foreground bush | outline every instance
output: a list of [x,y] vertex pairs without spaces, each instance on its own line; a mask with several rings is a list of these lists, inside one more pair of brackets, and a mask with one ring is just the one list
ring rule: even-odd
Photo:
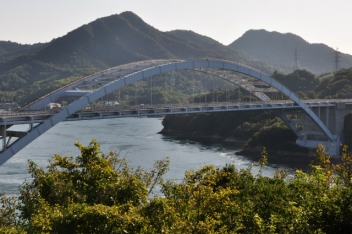
[[[317,159],[308,173],[297,170],[295,176],[289,180],[285,171],[279,169],[272,178],[251,174],[251,168],[237,170],[232,164],[221,168],[216,168],[210,165],[195,171],[188,171],[181,183],[162,180],[162,175],[166,173],[169,164],[168,160],[157,161],[153,170],[147,172],[139,168],[135,170],[129,168],[125,160],[120,158],[118,154],[112,152],[106,155],[100,152],[99,145],[95,140],[88,147],[75,143],[82,153],[76,158],[56,155],[45,170],[39,167],[33,162],[29,161],[29,170],[33,179],[24,183],[20,188],[20,197],[1,196],[0,221],[0,230],[4,233],[352,233],[352,180],[352,157],[344,150],[341,165],[332,165],[322,146],[317,149]],[[163,197],[151,197],[153,189],[159,183]],[[264,149],[260,163],[261,171],[267,162],[267,154]]]

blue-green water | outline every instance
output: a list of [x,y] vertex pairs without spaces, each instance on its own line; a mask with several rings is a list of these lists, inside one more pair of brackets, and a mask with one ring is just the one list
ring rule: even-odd
[[[78,141],[87,146],[92,139],[97,139],[101,146],[102,151],[107,153],[110,150],[118,152],[128,160],[130,166],[134,168],[140,166],[145,169],[152,168],[154,161],[168,157],[171,157],[170,169],[164,178],[179,181],[183,178],[185,171],[198,169],[205,165],[210,164],[220,167],[230,163],[235,164],[237,168],[246,168],[254,162],[242,156],[238,156],[233,153],[239,150],[230,147],[217,144],[204,144],[189,140],[178,139],[157,134],[162,128],[161,120],[156,118],[124,118],[120,119],[95,120],[72,122],[62,122],[38,138],[12,158],[0,167],[0,191],[5,192],[16,193],[17,187],[30,177],[27,171],[28,159],[35,161],[39,166],[44,167],[48,164],[48,160],[52,158],[54,154],[72,156],[76,156],[80,153],[74,145],[74,141]],[[274,170],[272,166],[268,166],[263,174],[271,176]],[[257,173],[258,168],[254,168],[252,173]]]

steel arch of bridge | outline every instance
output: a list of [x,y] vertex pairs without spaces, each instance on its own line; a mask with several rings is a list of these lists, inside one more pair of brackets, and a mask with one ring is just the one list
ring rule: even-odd
[[[126,75],[119,77],[115,80],[105,84],[97,89],[83,92],[81,97],[60,110],[59,112],[54,114],[32,129],[5,149],[0,156],[0,166],[27,145],[35,139],[60,122],[65,121],[66,118],[88,105],[110,93],[130,84],[149,77],[173,71],[186,70],[192,70],[201,71],[220,76],[218,73],[227,72],[239,73],[255,79],[264,83],[280,91],[301,107],[304,112],[313,120],[323,133],[331,142],[338,138],[333,135],[323,123],[308,106],[291,91],[280,83],[256,70],[243,65],[228,61],[209,59],[201,59],[197,60],[155,60],[148,65],[147,61],[140,63],[139,70],[138,68]],[[44,107],[45,98],[52,101],[63,95],[79,84],[82,85],[91,83],[98,82],[99,77],[112,75],[117,72],[121,71],[121,67],[116,67],[101,72],[85,78],[47,95],[43,98],[31,103],[24,108],[28,110],[38,109]],[[265,95],[260,92],[256,92],[249,87],[238,83],[238,85],[251,92],[262,100],[266,99]],[[222,78],[231,82],[231,79],[227,79],[225,74]]]

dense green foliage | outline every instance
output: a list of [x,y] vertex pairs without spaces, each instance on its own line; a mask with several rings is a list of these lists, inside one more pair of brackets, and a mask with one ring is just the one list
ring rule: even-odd
[[263,126],[265,125],[266,119],[272,119],[276,116],[274,112],[253,111],[249,112],[236,112],[214,113],[193,114],[179,115],[166,115],[162,123],[164,127],[161,133],[166,134],[177,134],[181,135],[186,134],[189,136],[193,135],[196,136],[203,136],[216,135],[222,137],[230,137],[232,136],[244,140],[248,139]]
[[[140,213],[141,204],[148,205],[148,196],[156,185],[162,182],[161,176],[167,171],[168,161],[157,161],[153,170],[147,172],[139,168],[135,170],[129,168],[125,159],[121,159],[118,155],[112,152],[106,155],[102,154],[96,141],[92,141],[90,145],[86,147],[76,142],[77,147],[81,150],[81,154],[76,158],[56,155],[46,170],[40,168],[33,162],[29,161],[29,171],[34,179],[27,182],[20,188],[20,194],[16,208],[20,211],[19,220],[15,220],[15,215],[13,210],[2,209],[2,228],[11,224],[19,226],[30,233],[112,233],[120,233],[125,230],[131,233],[136,233],[141,223],[144,219]],[[14,202],[6,202],[7,207],[13,206]],[[5,216],[5,211],[11,214]]]
[[335,73],[326,73],[321,75],[317,77],[309,71],[303,70],[297,70],[293,72],[288,74],[274,73],[272,77],[280,82],[293,91],[302,99],[347,99],[352,98],[352,67],[347,69],[341,69]]
[[[1,196],[0,221],[0,229],[2,233],[350,233],[352,229],[352,168],[352,157],[344,149],[341,164],[332,165],[322,146],[318,147],[316,153],[317,157],[316,164],[312,165],[309,174],[298,170],[293,177],[288,177],[287,171],[277,170],[273,177],[265,177],[260,173],[270,159],[264,147],[259,165],[261,169],[257,175],[251,174],[251,167],[239,171],[232,165],[227,165],[222,168],[216,168],[210,165],[195,171],[187,171],[182,182],[163,181],[162,176],[168,169],[169,161],[157,161],[153,170],[148,172],[139,168],[135,170],[129,168],[125,160],[120,158],[116,153],[102,154],[95,140],[87,147],[76,143],[82,153],[76,158],[56,155],[46,169],[40,168],[33,162],[29,161],[29,170],[33,179],[26,182],[20,187],[20,197]],[[161,185],[162,197],[152,196],[151,192],[156,183]]]
[[248,149],[260,149],[264,146],[271,151],[277,150],[284,151],[292,151],[307,152],[307,149],[299,147],[294,144],[296,137],[283,121],[277,116],[276,112],[256,111],[241,112],[211,113],[204,114],[180,115],[166,115],[162,123],[164,127],[161,134],[176,135],[191,137],[223,138],[234,138],[240,141],[248,141],[244,148]]
[[329,76],[324,77],[319,85],[315,90],[317,94],[320,98],[324,98],[324,97],[328,98],[337,99],[344,99],[344,98],[348,99],[352,98],[352,68],[348,68],[350,69],[342,69],[335,73],[333,77],[329,77]]
[[315,75],[310,72],[306,70],[298,70],[286,75],[279,73],[274,73],[273,78],[277,80],[283,84],[291,90],[295,92],[299,91],[304,92],[310,90],[314,90],[314,89],[319,83],[318,79],[315,78]]
[[249,139],[244,148],[246,150],[251,150],[255,149],[260,150],[265,146],[268,150],[273,151],[297,152],[308,153],[308,148],[302,147],[295,144],[297,137],[293,133],[291,129],[280,119],[277,117],[270,120],[266,120],[265,125],[263,126]]
[[43,43],[39,43],[32,45],[27,45],[29,44],[24,45],[13,42],[7,41],[0,41],[0,62],[6,60],[25,54],[29,54],[34,52],[37,51],[45,46],[45,44]]

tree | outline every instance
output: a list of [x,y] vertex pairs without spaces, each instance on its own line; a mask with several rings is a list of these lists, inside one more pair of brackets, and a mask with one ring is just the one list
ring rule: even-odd
[[98,142],[94,140],[87,147],[75,142],[81,153],[77,158],[55,155],[46,170],[40,168],[33,162],[29,161],[29,171],[34,179],[27,182],[20,188],[20,203],[18,207],[21,213],[20,218],[26,222],[25,229],[33,233],[42,232],[79,233],[103,233],[128,231],[133,232],[140,232],[144,229],[143,218],[138,212],[148,201],[148,195],[156,184],[161,181],[161,177],[168,169],[168,160],[157,161],[152,171],[147,172],[139,168],[135,170],[129,168],[125,159],[121,159],[118,154],[111,152],[106,155],[101,152]]

